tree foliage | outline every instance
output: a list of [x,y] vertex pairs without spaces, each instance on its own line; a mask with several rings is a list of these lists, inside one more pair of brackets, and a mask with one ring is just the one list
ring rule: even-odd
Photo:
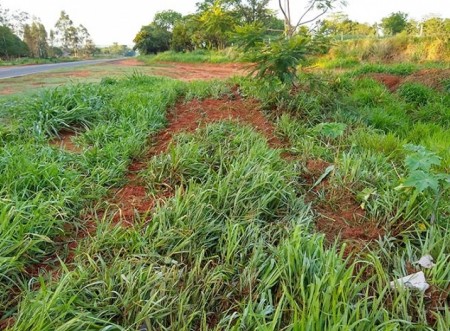
[[27,56],[29,51],[27,45],[16,35],[12,31],[9,27],[0,25],[0,58],[7,58],[22,57]]
[[320,22],[320,27],[319,31],[325,35],[334,36],[371,36],[376,34],[376,29],[372,26],[368,24],[362,23],[357,22],[352,20],[345,14],[341,12],[338,12],[328,16],[327,19],[325,19]]
[[148,54],[160,52],[165,51],[170,49],[171,33],[167,30],[158,26],[154,23],[150,24],[142,27],[141,29],[135,37],[133,41],[135,42],[134,50],[139,50],[140,53],[144,54]]
[[95,46],[86,27],[82,25],[76,26],[69,16],[65,11],[61,11],[60,16],[55,25],[55,33],[56,39],[59,43],[64,51],[75,56],[84,55],[91,55],[95,50]]
[[407,20],[408,14],[407,14],[403,12],[397,12],[391,14],[387,17],[382,18],[381,25],[384,34],[387,35],[395,35],[403,31],[405,31],[408,25],[408,21]]
[[204,11],[199,18],[200,21],[205,32],[205,41],[209,49],[210,48],[223,49],[226,45],[228,38],[228,32],[233,30],[234,22],[232,15],[220,1],[216,1]]
[[43,58],[47,58],[49,54],[49,46],[47,42],[47,32],[43,24],[39,22],[35,21],[30,25],[26,24],[24,28],[24,41],[27,45],[30,52],[30,57]]

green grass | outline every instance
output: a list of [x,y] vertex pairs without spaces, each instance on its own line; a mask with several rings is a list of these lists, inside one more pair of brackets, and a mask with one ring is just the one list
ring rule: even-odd
[[[429,170],[436,174],[450,173],[450,141],[447,111],[448,99],[444,93],[413,85],[393,94],[371,79],[354,79],[351,75],[307,74],[297,89],[272,81],[257,82],[245,77],[228,83],[219,81],[187,83],[135,73],[121,79],[109,78],[97,83],[73,84],[21,98],[0,99],[0,232],[0,322],[13,317],[13,330],[362,330],[447,330],[450,323],[450,310],[444,300],[431,310],[429,295],[406,289],[392,290],[388,282],[408,274],[409,265],[426,253],[435,257],[436,267],[424,271],[435,292],[444,295],[450,284],[449,193],[444,186],[432,220],[429,206],[435,199],[427,190],[415,196],[411,190],[398,190],[409,174],[408,159],[413,153],[403,147],[409,143],[423,145],[442,159]],[[167,152],[151,157],[139,176],[149,196],[156,195],[163,189],[174,191],[148,215],[142,215],[132,227],[121,227],[114,219],[119,207],[105,202],[110,190],[124,185],[127,165],[144,154],[154,134],[165,128],[167,111],[181,98],[188,100],[231,96],[231,85],[238,82],[241,95],[257,98],[274,121],[277,135],[289,141],[285,149],[271,149],[266,138],[251,127],[225,120],[175,137]],[[358,204],[364,203],[364,222],[376,223],[384,234],[347,257],[344,246],[353,247],[353,241],[328,241],[314,226],[319,214],[316,203],[339,212],[341,195],[352,195]],[[324,186],[313,189],[306,180],[308,160],[325,160],[335,165]],[[78,131],[74,141],[81,151],[77,154],[48,144],[63,130]],[[72,261],[66,259],[73,234],[87,226],[85,214],[90,214],[96,229],[78,241]],[[41,263],[60,270],[56,278],[46,271],[33,278],[26,270]],[[283,152],[289,152],[293,159],[285,160]]]
[[57,58],[42,59],[36,58],[28,58],[24,57],[26,58],[21,58],[10,60],[0,60],[0,66],[22,65],[39,64],[49,64],[53,63],[70,62],[81,60],[82,59],[73,58],[69,58],[65,57]]
[[199,50],[184,53],[180,52],[169,51],[157,54],[158,55],[140,56],[139,59],[147,63],[162,62],[176,62],[199,63],[218,63],[239,62],[239,55],[232,49],[227,49],[221,51]]

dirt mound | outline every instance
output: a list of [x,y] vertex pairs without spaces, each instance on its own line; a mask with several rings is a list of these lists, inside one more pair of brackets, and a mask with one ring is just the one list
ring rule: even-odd
[[415,82],[420,83],[431,88],[437,89],[442,91],[445,88],[443,84],[445,80],[450,80],[450,69],[425,69],[414,73],[410,75],[403,80],[403,83],[410,82]]
[[391,92],[395,92],[399,86],[405,83],[410,82],[419,83],[429,87],[435,89],[442,91],[445,89],[444,82],[446,80],[450,80],[450,69],[425,69],[416,72],[406,77],[399,76],[390,74],[378,73],[372,73],[365,76],[373,79],[385,85]]
[[367,76],[383,84],[392,92],[394,92],[399,86],[402,82],[403,78],[400,76],[388,74],[378,73],[372,73]]

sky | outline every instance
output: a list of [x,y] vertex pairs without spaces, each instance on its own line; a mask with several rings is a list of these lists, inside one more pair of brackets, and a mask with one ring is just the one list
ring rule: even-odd
[[[65,10],[76,25],[81,24],[87,28],[96,44],[102,46],[110,45],[115,42],[132,46],[134,37],[141,27],[151,22],[155,13],[159,11],[170,9],[186,14],[195,12],[195,3],[201,0],[128,0],[124,1],[102,0],[0,0],[1,5],[12,10],[20,9],[40,18],[48,30],[54,27],[61,10]],[[337,10],[347,13],[350,19],[361,22],[374,23],[393,12],[402,11],[408,13],[410,18],[418,20],[429,14],[436,14],[442,17],[450,18],[450,0],[347,0],[347,6]],[[298,17],[308,0],[291,0],[292,5],[291,12],[294,17]],[[271,0],[270,8],[277,9],[278,0]]]

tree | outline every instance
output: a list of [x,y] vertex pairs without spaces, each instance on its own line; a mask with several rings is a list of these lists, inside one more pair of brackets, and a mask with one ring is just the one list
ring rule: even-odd
[[171,48],[176,51],[179,52],[191,51],[195,49],[195,44],[193,38],[197,29],[198,25],[197,20],[192,19],[192,17],[188,17],[179,22],[174,26],[173,31],[172,37]]
[[55,32],[58,39],[64,51],[69,53],[73,53],[76,57],[78,54],[79,47],[80,41],[80,28],[75,26],[73,21],[71,20],[69,16],[65,11],[61,11],[60,16],[58,20],[55,25]]
[[23,36],[25,23],[26,25],[29,20],[31,16],[26,12],[18,10],[12,12],[9,8],[3,8],[0,3],[0,25],[6,26],[10,28],[13,34],[17,35],[20,38],[24,37]]
[[79,49],[84,56],[92,56],[95,51],[95,45],[86,27],[80,24],[77,28],[78,42],[77,49]]
[[[269,21],[274,17],[276,17],[274,12],[268,8],[269,0],[222,0],[220,1],[222,8],[231,13],[235,20],[241,23],[250,24],[255,22],[259,22],[264,24]],[[199,13],[202,13],[209,9],[217,1],[213,0],[203,0],[205,1],[196,4]]]
[[172,10],[165,10],[167,11],[162,11],[155,14],[154,18],[153,23],[160,28],[164,29],[168,31],[173,31],[175,24],[183,18],[182,14]]
[[227,11],[225,6],[219,1],[215,1],[213,5],[206,9],[201,15],[199,19],[200,22],[205,31],[205,41],[209,48],[223,49],[226,45],[228,38],[228,33],[233,30],[234,24],[233,18],[228,10]]
[[28,56],[28,47],[19,37],[15,35],[9,27],[0,25],[0,58],[10,58]]
[[143,54],[155,53],[165,51],[170,49],[171,42],[174,28],[175,25],[182,20],[183,16],[179,13],[172,10],[167,10],[155,14],[153,21],[149,25],[143,26],[134,39],[135,45],[133,49],[138,50]]
[[24,27],[24,33],[23,35],[24,41],[27,45],[29,49],[31,57],[43,58],[47,58],[48,54],[49,46],[47,42],[47,33],[45,28],[43,24],[39,22],[35,21],[30,25],[26,24]]
[[328,16],[328,18],[320,22],[320,32],[326,35],[331,36],[345,36],[343,35],[358,36],[362,35],[364,36],[375,35],[376,31],[374,27],[364,23],[360,23],[349,19],[348,15],[341,12],[338,12]]
[[429,37],[433,37],[446,39],[450,38],[450,19],[446,18],[447,19],[443,19],[438,17],[429,17],[428,19],[424,20],[422,24],[423,30],[423,36]]
[[382,18],[381,25],[384,34],[387,35],[395,35],[407,29],[408,23],[407,18],[408,16],[409,15],[403,12],[397,12],[389,15],[388,17]]
[[155,54],[159,52],[165,51],[170,49],[170,45],[171,33],[153,23],[150,24],[141,28],[141,29],[135,37],[133,41],[135,42],[134,50],[139,50],[140,53],[145,54],[149,54],[153,53]]
[[278,0],[279,7],[282,14],[284,18],[284,33],[287,38],[291,38],[298,30],[302,26],[312,23],[316,22],[320,17],[324,15],[329,11],[333,9],[337,4],[345,4],[345,0],[308,0],[306,8],[300,16],[298,20],[294,21],[291,12],[291,0]]

